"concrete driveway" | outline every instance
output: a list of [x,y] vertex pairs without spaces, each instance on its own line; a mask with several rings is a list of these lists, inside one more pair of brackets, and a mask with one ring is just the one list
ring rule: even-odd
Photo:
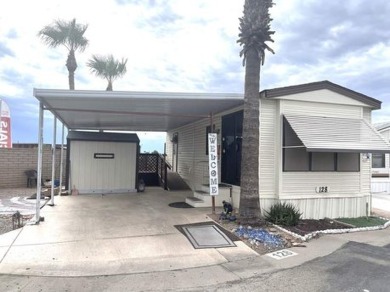
[[386,193],[373,193],[372,196],[372,202],[373,208],[378,209],[389,212],[390,214],[390,194]]
[[[326,257],[352,241],[373,245],[380,251],[390,244],[390,228],[376,231],[329,235],[305,243],[305,247],[296,247],[289,249],[297,255],[280,260],[272,258],[266,255],[260,256],[240,241],[235,241],[236,247],[212,249],[194,249],[190,242],[173,225],[209,221],[207,214],[211,212],[210,208],[177,209],[167,206],[172,202],[183,202],[190,192],[169,192],[156,188],[148,188],[146,192],[138,194],[98,195],[88,195],[55,197],[55,207],[45,206],[40,214],[45,217],[45,221],[38,225],[30,225],[0,236],[0,291],[122,291],[189,290],[193,291],[216,290],[251,291],[262,288],[266,291],[285,291],[274,287],[290,289],[289,272],[293,267],[303,267],[313,259]],[[275,283],[261,281],[276,273],[282,277]],[[308,289],[300,289],[297,291],[313,291],[312,286]],[[307,288],[305,284],[307,280],[303,280],[302,285]]]
[[[222,268],[220,264],[251,258],[260,257],[242,242],[236,242],[237,247],[214,249],[194,249],[190,242],[173,225],[209,221],[207,214],[212,210],[201,208],[180,209],[169,207],[168,203],[182,201],[191,193],[185,192],[168,192],[158,188],[149,188],[145,193],[98,195],[87,195],[55,197],[55,207],[45,206],[40,213],[46,220],[38,225],[30,225],[0,236],[0,274],[40,276],[82,276],[113,275],[167,271],[203,267],[214,267],[209,271],[217,274]],[[229,280],[235,280],[234,276]]]

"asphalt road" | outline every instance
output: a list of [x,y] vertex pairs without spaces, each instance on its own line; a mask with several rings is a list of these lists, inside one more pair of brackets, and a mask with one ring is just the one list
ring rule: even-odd
[[[390,291],[390,246],[380,247],[353,242],[349,242],[328,256],[316,259],[294,268],[283,270],[270,274],[265,274],[249,279],[206,287],[197,287],[181,290],[173,289],[168,291],[274,291],[284,291],[295,292],[315,291],[382,292]],[[136,291],[137,286],[130,275],[123,275],[96,277],[35,277],[4,275],[0,275],[0,291]],[[145,279],[150,285],[150,289],[141,291],[160,291],[158,281],[154,282],[153,276],[145,275]]]
[[[341,248],[330,255],[305,263],[304,265],[251,279],[244,282],[238,282],[226,284],[218,287],[208,287],[206,291],[297,291],[301,292],[306,291],[344,291],[353,292],[357,291],[364,292],[386,292],[390,291],[390,246],[384,247],[380,247],[354,242],[349,242]],[[205,291],[204,289],[188,290],[189,291]]]

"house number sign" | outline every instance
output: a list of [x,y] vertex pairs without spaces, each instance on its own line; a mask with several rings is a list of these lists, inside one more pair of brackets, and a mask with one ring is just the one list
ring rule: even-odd
[[316,193],[328,193],[330,190],[328,186],[320,186],[315,188]]
[[274,252],[266,254],[266,255],[271,257],[277,260],[279,260],[287,258],[292,256],[296,256],[298,254],[290,250],[284,249],[285,250],[281,250]]
[[217,134],[215,133],[210,133],[208,134],[209,156],[209,175],[210,195],[214,196],[219,194],[218,186],[218,165],[217,144]]

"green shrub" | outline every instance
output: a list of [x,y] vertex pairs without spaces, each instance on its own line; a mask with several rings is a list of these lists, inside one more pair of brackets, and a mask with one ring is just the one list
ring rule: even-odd
[[268,221],[278,225],[287,226],[293,226],[297,225],[302,215],[296,207],[290,203],[283,202],[283,203],[279,202],[279,203],[273,205],[268,212],[266,210],[265,215],[265,219]]

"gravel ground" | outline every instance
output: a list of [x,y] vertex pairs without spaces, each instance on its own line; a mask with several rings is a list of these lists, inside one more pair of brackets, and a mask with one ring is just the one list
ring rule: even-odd
[[[21,215],[20,220],[13,220],[13,214],[9,214],[8,212],[0,212],[0,234],[6,233],[13,230],[14,228],[18,228],[18,222],[22,226],[29,220],[34,216],[32,215]],[[2,200],[10,199],[14,197],[27,197],[32,195],[36,193],[36,188],[0,188],[0,204]]]
[[[249,238],[244,237],[240,237],[241,241],[243,242],[259,254],[262,255],[273,251],[291,247],[294,245],[297,246],[297,245],[301,246],[302,244],[300,240],[269,225],[262,227],[265,231],[271,235],[277,236],[281,238],[283,242],[283,246],[274,246],[266,245],[257,241],[250,240]],[[219,220],[219,214],[208,214],[209,217],[219,224],[225,229],[236,235],[234,231],[240,226],[236,221],[232,222],[225,220]]]

